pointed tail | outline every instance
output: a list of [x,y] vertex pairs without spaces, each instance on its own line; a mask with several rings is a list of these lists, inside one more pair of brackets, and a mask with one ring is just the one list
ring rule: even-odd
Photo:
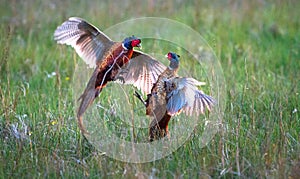
[[99,72],[98,68],[96,68],[91,78],[90,79],[84,92],[80,97],[78,100],[81,100],[80,105],[77,113],[78,123],[80,129],[83,134],[88,134],[83,123],[83,115],[87,109],[93,102],[96,97],[100,94],[102,88],[98,87],[96,87],[97,79],[98,74]]
[[171,116],[166,113],[165,114],[161,120],[154,118],[151,122],[149,128],[149,141],[151,142],[155,140],[158,140],[166,136],[169,137],[168,126],[168,124],[171,118]]

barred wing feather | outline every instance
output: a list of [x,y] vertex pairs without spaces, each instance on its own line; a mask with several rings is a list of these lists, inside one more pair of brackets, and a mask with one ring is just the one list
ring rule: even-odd
[[87,65],[92,68],[96,67],[96,63],[100,61],[103,57],[105,53],[114,43],[111,39],[91,24],[84,20],[80,18],[76,17],[71,17],[55,30],[54,35],[54,39],[60,44],[64,44],[71,45],[75,50],[80,57],[84,60]]
[[200,86],[206,84],[202,82],[200,82],[192,78],[187,78],[175,77],[166,82],[167,89],[169,87],[167,90],[167,110],[169,115],[173,116],[177,114],[183,110],[187,115],[191,115],[194,113],[198,116],[199,114],[203,114],[206,108],[210,111],[213,105],[214,105],[215,101],[212,97],[207,95],[202,91],[197,88],[197,86]]
[[117,82],[121,82],[125,84],[131,84],[138,88],[139,89],[145,94],[149,94],[151,93],[151,89],[153,85],[157,81],[158,77],[166,68],[165,66],[154,58],[142,52],[136,51],[134,51],[131,60],[124,66],[122,68],[116,76],[115,79]]

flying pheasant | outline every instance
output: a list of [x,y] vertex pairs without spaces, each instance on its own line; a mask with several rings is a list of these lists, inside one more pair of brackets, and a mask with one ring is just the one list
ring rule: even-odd
[[167,55],[167,57],[170,61],[169,67],[166,68],[164,72],[160,74],[157,81],[153,86],[145,101],[142,99],[141,95],[136,92],[135,95],[143,102],[146,107],[146,115],[151,116],[152,120],[149,127],[149,140],[151,141],[159,139],[169,135],[168,128],[168,124],[172,116],[179,114],[182,111],[191,116],[194,112],[197,116],[203,113],[206,107],[210,111],[215,101],[212,97],[207,95],[196,87],[206,84],[196,80],[192,78],[184,77],[178,77],[177,73],[179,66],[179,55],[169,52]]
[[127,84],[131,84],[135,86],[144,93],[150,93],[152,85],[156,81],[158,76],[165,68],[162,64],[150,56],[141,52],[133,50],[134,47],[140,47],[141,40],[133,36],[125,38],[122,42],[115,42],[94,26],[81,18],[75,17],[71,17],[60,26],[58,26],[54,33],[54,39],[60,44],[66,44],[72,46],[80,57],[84,60],[86,64],[95,69],[83,93],[78,100],[81,100],[77,115],[79,127],[84,134],[86,131],[82,121],[82,116],[86,110],[92,103],[109,81],[118,81]]

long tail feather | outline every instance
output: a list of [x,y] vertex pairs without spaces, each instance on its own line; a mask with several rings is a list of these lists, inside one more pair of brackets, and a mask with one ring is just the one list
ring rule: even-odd
[[162,119],[159,120],[154,118],[151,122],[149,128],[149,141],[152,142],[155,140],[158,140],[166,136],[169,138],[168,125],[169,122],[171,118],[171,116],[166,113],[165,114]]
[[87,85],[87,86],[83,94],[82,94],[78,100],[81,100],[79,108],[77,113],[78,123],[79,127],[83,134],[88,134],[83,124],[83,115],[89,106],[93,103],[94,99],[98,96],[101,91],[101,87],[97,88],[96,87],[97,76],[99,71],[100,70],[96,69],[95,70]]

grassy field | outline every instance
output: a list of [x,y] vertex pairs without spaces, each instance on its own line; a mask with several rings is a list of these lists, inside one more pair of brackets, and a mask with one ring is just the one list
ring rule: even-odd
[[[76,0],[57,1],[59,0],[39,1],[30,0],[18,1],[0,0],[0,70],[1,79],[0,90],[0,178],[33,177],[61,177],[65,178],[100,177],[121,177],[204,178],[224,178],[241,177],[245,178],[286,177],[300,178],[300,93],[300,53],[300,3],[295,0],[284,1],[258,0],[246,2],[242,1],[175,1],[124,1],[120,3],[109,1],[89,2]],[[213,49],[220,60],[226,81],[226,108],[219,131],[206,147],[200,148],[198,127],[189,140],[175,152],[163,159],[143,164],[134,164],[122,162],[109,158],[98,151],[81,136],[74,116],[73,99],[72,87],[70,81],[74,73],[74,69],[79,58],[71,47],[59,47],[53,39],[53,33],[56,27],[70,16],[77,16],[88,20],[101,29],[105,29],[117,23],[134,17],[149,16],[170,18],[189,25],[203,36]]]

